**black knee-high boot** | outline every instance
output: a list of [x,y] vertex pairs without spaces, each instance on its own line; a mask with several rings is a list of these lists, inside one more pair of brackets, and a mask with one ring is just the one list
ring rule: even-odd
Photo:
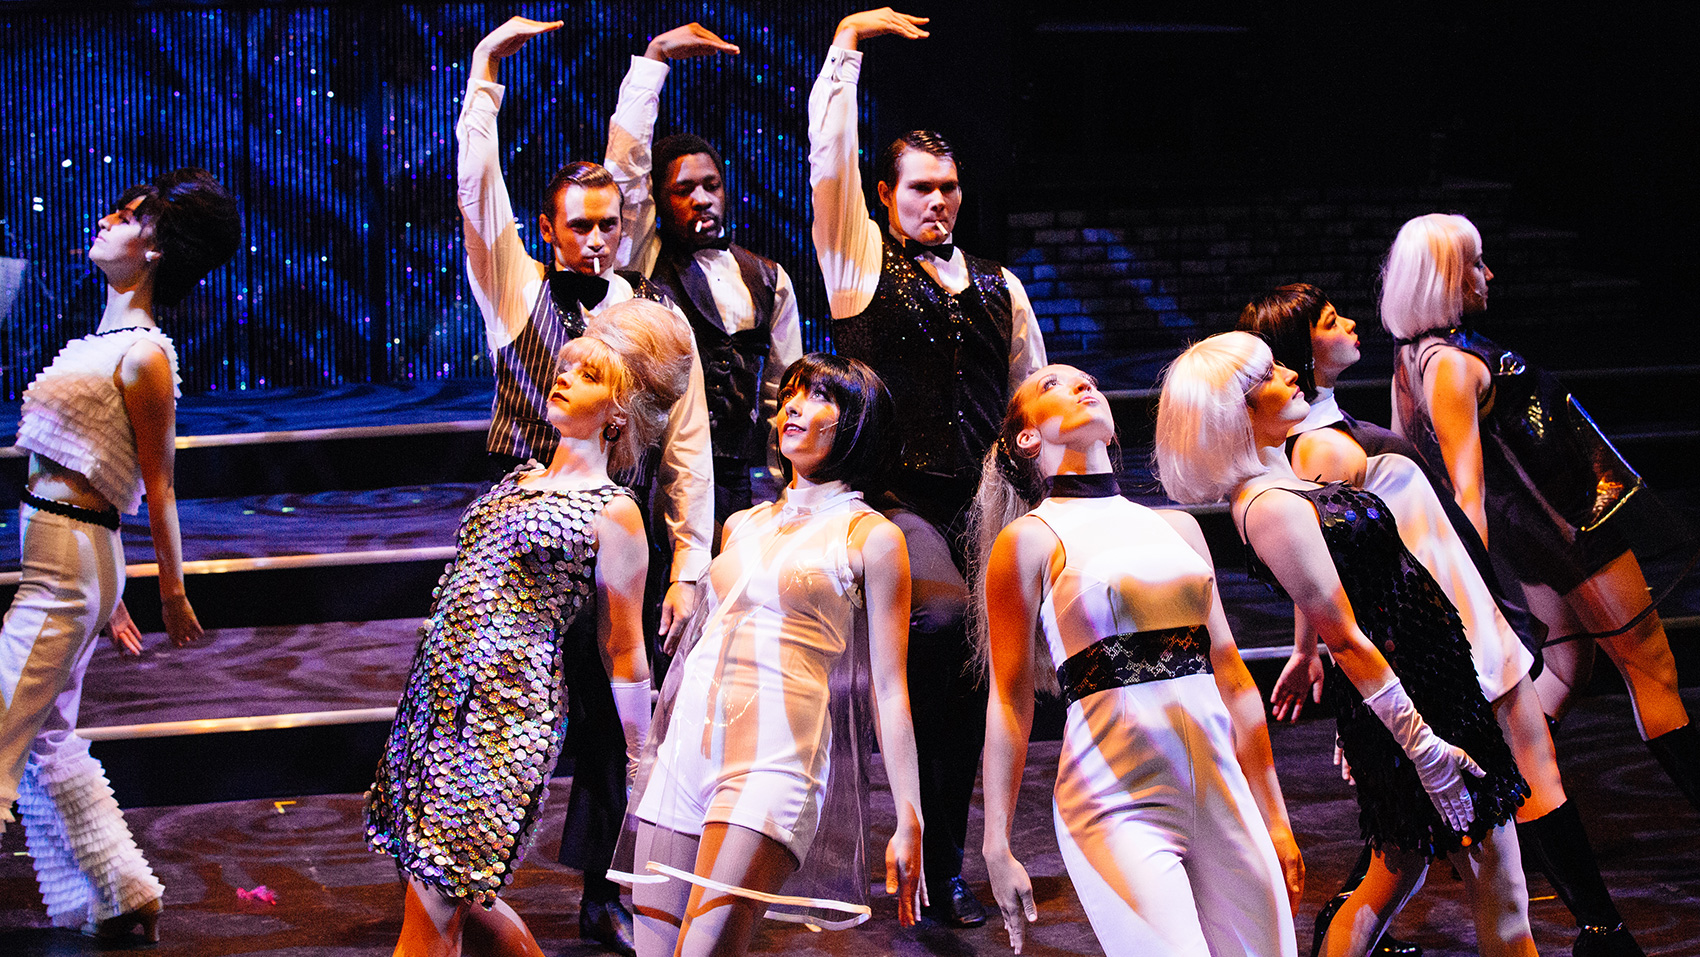
[[1646,741],[1646,745],[1664,770],[1695,809],[1700,811],[1700,731],[1691,723]]
[[[1372,857],[1372,847],[1367,842],[1363,845],[1360,855],[1336,896],[1326,903],[1318,914],[1313,938],[1312,957],[1321,952],[1321,944],[1334,916],[1345,901],[1366,876]],[[1370,953],[1376,957],[1422,957],[1423,949],[1419,944],[1394,937],[1385,932]]]
[[1516,824],[1525,862],[1532,862],[1546,877],[1577,922],[1579,933],[1572,951],[1576,957],[1644,957],[1643,952],[1626,929],[1601,876],[1591,845],[1573,802],[1568,803],[1531,822]]

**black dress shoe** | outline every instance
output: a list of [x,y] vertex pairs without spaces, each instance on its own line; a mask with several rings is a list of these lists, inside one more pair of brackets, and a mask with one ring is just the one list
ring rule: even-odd
[[619,900],[609,901],[582,901],[579,917],[580,939],[595,941],[608,950],[626,957],[636,957],[632,916]]
[[1572,957],[1645,957],[1645,954],[1621,922],[1613,926],[1583,925],[1573,945]]
[[987,912],[963,879],[957,875],[951,879],[941,893],[929,890],[929,899],[934,902],[922,907],[922,916],[949,927],[966,928],[981,926],[986,922]]
[[[1420,944],[1400,939],[1384,932],[1379,942],[1368,953],[1374,957],[1422,957],[1423,950]],[[1337,912],[1350,895],[1340,894],[1333,898],[1323,906],[1317,915],[1311,952],[1311,957],[1318,957],[1327,930]]]

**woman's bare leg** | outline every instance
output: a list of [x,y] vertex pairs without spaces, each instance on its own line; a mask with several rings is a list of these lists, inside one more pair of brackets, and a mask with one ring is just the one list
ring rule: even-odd
[[1385,851],[1373,851],[1369,867],[1363,879],[1337,912],[1329,926],[1322,948],[1312,948],[1326,957],[1361,957],[1368,952],[1409,899],[1422,885],[1427,868],[1422,856],[1390,847]]
[[393,957],[460,957],[462,950],[462,934],[467,905],[445,897],[433,886],[410,877],[407,881],[403,925]]
[[[1655,611],[1627,633],[1598,642],[1622,675],[1629,689],[1635,717],[1643,740],[1654,738],[1688,724],[1689,717],[1678,694],[1675,662],[1662,623]],[[1626,552],[1564,597],[1588,631],[1607,631],[1619,626],[1644,608],[1649,600],[1647,585],[1633,552]]]
[[[641,883],[633,885],[633,910],[635,945],[639,957],[670,957],[675,953],[690,893],[694,885],[674,878],[652,884]],[[639,821],[635,844],[635,858],[640,869],[650,860],[687,872],[693,871],[697,860],[700,841],[698,837]]]
[[[730,824],[708,823],[703,831],[695,872],[721,883],[774,894],[798,866],[796,859],[778,842],[753,830]],[[767,905],[745,897],[692,886],[676,954],[680,957],[740,957],[747,953],[756,921],[765,911]]]
[[522,918],[504,901],[499,898],[489,910],[477,905],[468,905],[463,934],[463,953],[472,957],[545,957]]
[[1485,957],[1537,957],[1528,918],[1527,887],[1522,869],[1516,830],[1508,823],[1495,829],[1470,848],[1452,853],[1450,859],[1462,877],[1470,900],[1478,939],[1478,951]]
[[1492,703],[1493,711],[1507,743],[1511,748],[1518,769],[1531,787],[1531,795],[1518,810],[1516,817],[1519,822],[1531,821],[1542,817],[1566,803],[1567,799],[1557,763],[1555,751],[1540,699],[1531,680],[1526,675],[1510,690]]
[[[1556,720],[1564,717],[1573,703],[1579,685],[1585,684],[1591,675],[1595,656],[1595,643],[1583,641],[1574,641],[1548,645],[1542,652],[1544,667],[1535,684],[1545,714]],[[1547,587],[1524,582],[1523,586],[1529,611],[1546,626],[1551,638],[1586,630],[1564,599]]]

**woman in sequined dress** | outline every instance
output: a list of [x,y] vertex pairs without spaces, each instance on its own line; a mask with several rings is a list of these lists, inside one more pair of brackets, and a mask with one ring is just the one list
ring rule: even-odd
[[1165,373],[1157,418],[1155,461],[1164,489],[1176,501],[1198,503],[1229,499],[1233,521],[1255,554],[1254,569],[1286,592],[1327,646],[1336,665],[1323,693],[1336,714],[1340,744],[1356,783],[1362,833],[1377,849],[1368,875],[1312,949],[1330,955],[1364,955],[1420,882],[1430,859],[1445,854],[1465,881],[1483,954],[1534,955],[1513,814],[1528,791],[1479,685],[1467,638],[1457,612],[1433,579],[1404,547],[1392,515],[1375,495],[1341,484],[1320,485],[1297,478],[1283,452],[1288,432],[1309,411],[1291,371],[1274,363],[1268,345],[1251,333],[1231,332],[1210,337],[1186,350]]
[[16,445],[30,453],[27,485],[19,510],[22,577],[0,634],[0,831],[10,820],[15,798],[50,921],[107,940],[123,939],[135,928],[155,942],[164,893],[123,819],[100,763],[76,730],[84,677],[99,633],[107,635],[124,654],[141,654],[140,633],[122,603],[126,568],[118,513],[137,514],[145,492],[165,631],[176,646],[196,640],[203,632],[184,590],[182,548],[174,485],[178,361],[174,342],[159,329],[155,307],[177,305],[240,245],[241,221],[234,199],[206,170],[185,167],[127,190],[100,219],[87,259],[103,273],[107,298],[97,331],[69,342],[26,389]]
[[1544,435],[1563,436],[1563,409],[1549,409],[1544,429],[1524,426],[1528,405],[1517,400],[1539,373],[1516,354],[1480,336],[1468,323],[1486,310],[1491,271],[1484,262],[1480,231],[1463,215],[1429,214],[1408,221],[1397,234],[1384,266],[1380,305],[1383,324],[1398,342],[1393,383],[1393,424],[1428,460],[1493,552],[1521,577],[1532,608],[1556,635],[1581,632],[1610,633],[1597,640],[1558,641],[1544,649],[1545,668],[1535,684],[1547,714],[1562,719],[1579,683],[1592,673],[1595,646],[1602,648],[1625,680],[1641,739],[1692,805],[1700,809],[1700,735],[1680,698],[1674,656],[1657,611],[1648,608],[1648,587],[1638,560],[1602,502],[1601,490],[1625,491],[1624,479],[1604,468],[1597,449],[1563,450],[1562,439],[1547,444]]
[[1027,377],[1011,398],[997,443],[986,457],[971,524],[983,575],[974,627],[990,680],[985,757],[985,861],[1013,948],[1019,953],[1036,908],[1028,874],[1011,852],[1009,840],[1031,727],[1036,686],[1064,696],[1069,704],[1053,802],[1056,833],[1067,870],[1101,944],[1110,952],[1180,955],[1291,955],[1296,949],[1289,903],[1302,893],[1303,867],[1276,777],[1260,695],[1240,658],[1220,603],[1207,545],[1195,519],[1179,511],[1152,511],[1119,495],[1108,448],[1116,433],[1107,402],[1091,377],[1070,366],[1052,364]]
[[[1311,410],[1288,434],[1287,453],[1296,473],[1320,481],[1343,481],[1374,493],[1392,508],[1403,542],[1433,576],[1459,612],[1475,658],[1478,680],[1532,793],[1517,813],[1519,840],[1573,913],[1579,933],[1574,949],[1585,957],[1642,955],[1606,888],[1580,816],[1565,792],[1551,735],[1530,672],[1534,659],[1498,604],[1498,578],[1474,527],[1449,497],[1439,498],[1415,447],[1402,437],[1344,414],[1334,399],[1337,377],[1360,359],[1354,322],[1337,312],[1319,288],[1296,283],[1257,297],[1243,309],[1239,326],[1268,340],[1277,362],[1294,371]],[[1276,717],[1296,718],[1309,698],[1319,700],[1323,675],[1314,633],[1299,618],[1294,653],[1271,695]],[[1317,918],[1324,928],[1335,911],[1326,905]],[[1335,899],[1348,897],[1361,869]],[[1367,848],[1360,866],[1368,866]]]
[[487,941],[492,954],[542,955],[523,920],[498,897],[532,840],[563,735],[561,639],[574,616],[593,603],[605,665],[633,765],[650,721],[649,674],[640,624],[647,555],[641,512],[627,491],[609,480],[657,436],[689,376],[689,332],[663,306],[637,299],[608,309],[564,348],[546,414],[562,438],[548,466],[522,466],[467,508],[457,535],[457,552],[440,582],[367,803],[368,839],[373,849],[392,856],[409,881],[398,955],[460,954],[467,924],[480,925],[465,943]]
[[729,517],[720,554],[710,567],[700,620],[669,671],[630,824],[635,828],[630,870],[617,878],[633,882],[638,953],[643,957],[745,953],[760,915],[837,929],[868,919],[866,867],[863,853],[867,714],[857,716],[872,685],[881,750],[897,810],[897,827],[885,854],[887,892],[896,894],[900,923],[911,925],[921,901],[919,787],[905,673],[910,583],[904,539],[898,528],[864,503],[860,490],[890,458],[892,401],[878,377],[859,361],[813,353],[791,364],[780,387],[779,440],[791,479],[780,500]]

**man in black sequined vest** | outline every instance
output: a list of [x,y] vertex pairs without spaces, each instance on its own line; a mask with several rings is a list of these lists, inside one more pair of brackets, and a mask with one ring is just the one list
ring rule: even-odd
[[922,21],[881,9],[843,19],[809,101],[813,237],[831,305],[836,350],[870,364],[883,378],[897,405],[904,450],[891,471],[881,506],[906,535],[913,581],[908,673],[920,771],[929,916],[952,927],[982,924],[986,912],[960,877],[968,811],[984,738],[987,688],[973,677],[972,650],[963,622],[967,594],[962,530],[986,452],[996,439],[1012,389],[1045,362],[1043,343],[1027,297],[1015,276],[994,262],[967,255],[952,242],[961,193],[955,154],[942,136],[932,131],[912,131],[893,142],[877,160],[877,193],[888,214],[884,230],[869,218],[858,166],[856,95],[861,63],[858,41],[886,33],[918,39]]
[[714,459],[716,524],[752,504],[752,471],[759,475],[757,499],[771,499],[777,475],[768,469],[778,389],[784,370],[802,354],[798,309],[790,279],[781,265],[732,243],[726,207],[725,168],[717,149],[693,134],[672,134],[651,146],[662,88],[675,60],[738,52],[736,48],[695,22],[655,36],[642,56],[633,57],[611,122],[605,163],[623,192],[627,212],[621,263],[646,275],[676,303],[691,322],[703,364]]

